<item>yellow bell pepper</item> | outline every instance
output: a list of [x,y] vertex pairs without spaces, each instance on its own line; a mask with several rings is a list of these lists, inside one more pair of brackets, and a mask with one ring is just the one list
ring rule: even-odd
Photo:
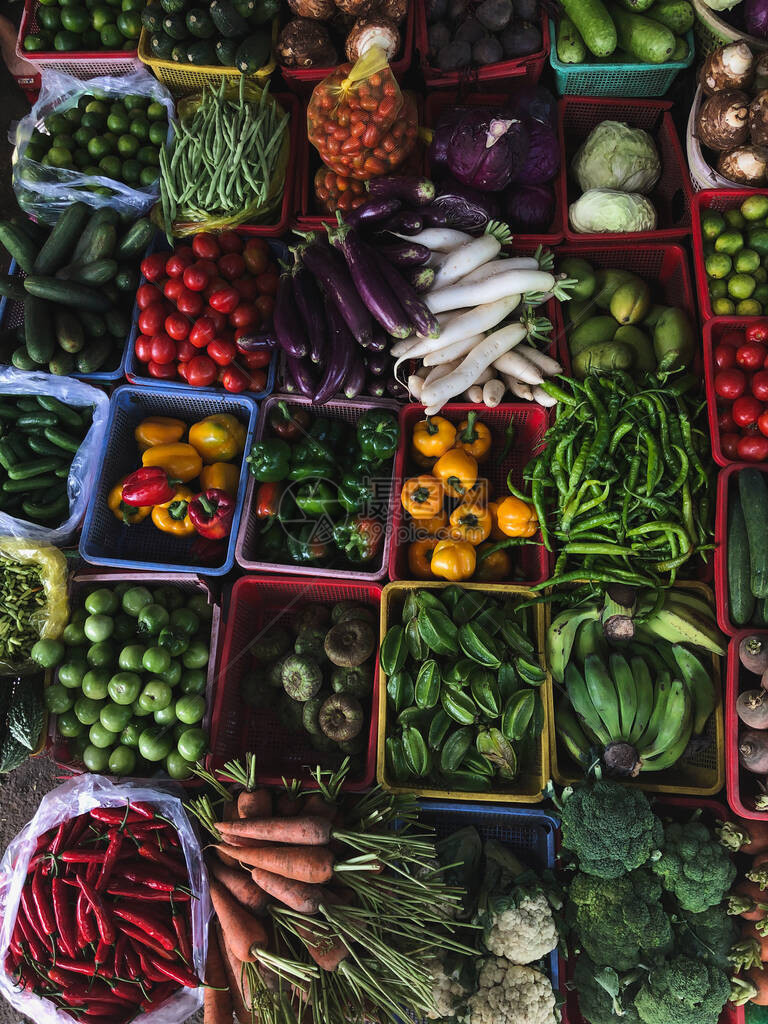
[[236,497],[238,490],[240,475],[239,467],[231,463],[215,462],[203,467],[200,476],[200,490],[215,489],[223,490],[232,497]]
[[414,464],[422,469],[430,473],[437,459],[437,457],[429,457],[422,454],[411,445],[409,451],[410,457]]
[[440,457],[434,467],[433,472],[442,482],[446,492],[453,497],[461,498],[476,484],[478,473],[478,465],[476,459],[459,448],[453,448]]
[[507,580],[511,577],[512,565],[511,557],[507,550],[501,549],[495,551],[485,557],[481,557],[485,551],[495,546],[489,542],[485,542],[477,547],[477,566],[474,579],[491,582]]
[[199,453],[205,464],[230,461],[243,452],[246,434],[246,427],[238,421],[236,417],[230,414],[216,414],[208,417],[192,425],[189,430],[189,442]]
[[196,532],[188,513],[188,506],[196,494],[189,487],[179,487],[170,501],[153,507],[151,514],[152,521],[159,530],[178,536],[189,536]]
[[186,423],[178,419],[160,416],[153,416],[145,419],[135,428],[134,435],[140,451],[143,452],[153,446],[164,444],[170,444],[181,441],[184,437],[188,429]]
[[432,476],[422,475],[405,481],[401,494],[401,501],[404,507],[414,519],[431,519],[440,513],[443,507],[443,490],[441,482]]
[[506,536],[499,527],[498,520],[498,513],[499,501],[492,501],[487,503],[487,509],[491,515],[492,521],[490,540],[495,541],[504,540]]
[[410,543],[408,550],[408,568],[414,578],[424,580],[434,578],[430,565],[432,556],[439,541],[437,537],[429,537]]
[[538,519],[533,506],[513,496],[508,496],[499,503],[496,511],[498,527],[505,536],[529,538],[534,536],[538,528]]
[[451,581],[460,581],[470,579],[476,570],[476,555],[474,546],[466,541],[448,540],[439,540],[433,551],[430,566],[431,572],[435,575]]
[[436,515],[428,519],[418,519],[418,531],[419,535],[424,534],[431,536],[441,536],[447,528],[448,524],[448,517],[447,512],[443,509]]
[[486,424],[477,420],[477,412],[471,411],[467,419],[460,422],[456,433],[455,447],[460,448],[481,463],[489,458],[492,441],[492,436],[490,430]]
[[427,417],[423,420],[417,422],[412,433],[412,447],[420,454],[427,457],[440,457],[453,446],[456,435],[456,427],[446,418],[439,416]]
[[178,443],[156,445],[146,450],[142,456],[142,466],[159,466],[165,469],[171,479],[186,483],[194,479],[200,475],[203,463],[200,454],[191,444]]
[[492,517],[486,508],[479,504],[469,503],[462,503],[452,513],[450,517],[451,530],[450,535],[453,539],[466,541],[475,546],[488,538],[492,525]]
[[122,488],[128,474],[116,482],[109,492],[107,500],[108,507],[119,520],[127,525],[133,525],[142,521],[147,518],[152,510],[152,506],[129,506],[122,502]]

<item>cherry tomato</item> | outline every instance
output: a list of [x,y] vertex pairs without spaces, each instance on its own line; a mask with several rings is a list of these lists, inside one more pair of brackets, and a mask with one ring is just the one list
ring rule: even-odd
[[751,380],[751,390],[755,398],[763,402],[768,402],[768,370],[762,369],[754,375]]
[[154,284],[146,283],[139,286],[136,295],[136,302],[140,310],[143,310],[155,303],[162,301],[162,291]]
[[238,253],[242,251],[243,247],[243,241],[240,235],[233,231],[224,231],[217,236],[217,240],[220,248],[224,253]]
[[243,252],[243,258],[247,269],[252,275],[257,276],[262,274],[269,268],[270,258],[268,249],[252,248],[250,241]]
[[221,275],[230,281],[240,278],[245,272],[245,263],[243,257],[238,253],[229,253],[220,257],[218,261],[218,268]]
[[768,437],[768,411],[766,411],[758,418],[757,425],[759,430],[761,434]]
[[768,321],[762,320],[748,325],[745,332],[746,340],[750,342],[755,341],[763,344],[768,343]]
[[189,384],[198,387],[210,386],[216,379],[218,367],[207,355],[197,354],[185,364],[186,368],[186,378]]
[[161,364],[151,361],[148,365],[148,374],[154,378],[170,380],[175,379],[177,375],[176,365],[172,362]]
[[[176,367],[177,373],[180,378],[187,381],[187,369],[189,361],[185,361],[179,360]],[[185,343],[179,343],[182,344],[187,344]]]
[[275,304],[274,296],[269,295],[260,295],[258,299],[254,302],[262,318],[262,326],[266,327],[271,325]]
[[260,369],[267,366],[271,359],[271,352],[267,348],[250,352],[238,352],[238,360],[243,363],[251,370]]
[[737,446],[737,452],[738,458],[745,461],[756,462],[763,461],[768,459],[768,438],[760,434],[755,434],[744,436],[739,439]]
[[178,278],[182,276],[184,269],[195,261],[195,255],[192,249],[188,245],[178,249],[168,257],[165,266],[165,272],[169,277]]
[[253,371],[249,371],[249,390],[253,392],[261,392],[265,389],[267,380],[265,372],[260,369]]
[[200,293],[191,291],[183,287],[176,300],[177,307],[180,312],[188,316],[194,317],[198,316],[202,313],[204,306],[204,302]]
[[217,259],[221,252],[219,245],[215,237],[211,234],[207,232],[202,232],[195,235],[192,240],[192,248],[195,256],[201,259]]
[[153,336],[163,330],[165,318],[165,310],[161,302],[156,302],[141,311],[138,318],[138,325],[142,334]]
[[155,282],[164,276],[167,257],[167,253],[155,252],[141,260],[140,269],[141,273],[147,282]]
[[730,400],[734,400],[742,395],[746,388],[746,377],[742,370],[734,368],[735,369],[724,370],[717,373],[714,379],[714,390],[718,397]]
[[209,282],[204,291],[204,297],[206,301],[210,303],[210,299],[213,293],[222,289],[230,287],[230,283],[216,274],[210,278]]
[[271,269],[262,274],[257,277],[257,283],[258,289],[261,294],[275,296],[279,281],[279,275],[276,269]]
[[144,363],[148,363],[151,358],[151,337],[139,333],[134,344],[134,348],[137,358]]
[[259,296],[258,287],[255,278],[251,276],[245,276],[231,282],[242,298],[248,301],[253,301]]
[[249,375],[237,365],[229,365],[222,373],[220,377],[220,382],[227,391],[234,392],[242,392],[248,388],[250,383]]
[[254,326],[260,323],[261,315],[258,309],[254,304],[248,303],[240,303],[229,316],[230,324],[237,328]]
[[228,321],[226,316],[222,313],[209,306],[205,311],[204,316],[212,321],[215,327],[215,334],[221,334],[228,328]]
[[768,349],[762,344],[755,342],[748,342],[736,349],[736,362],[742,369],[749,370],[756,370],[762,368],[765,359],[768,354]]
[[188,339],[176,341],[176,359],[181,363],[187,362],[192,359],[197,352],[197,349],[192,345]]
[[727,330],[721,337],[719,343],[721,345],[725,345],[738,348],[745,343],[745,334],[740,330],[733,329],[731,330]]
[[216,327],[212,319],[208,316],[203,316],[195,322],[189,334],[188,339],[195,348],[205,348],[217,335]]
[[237,353],[234,343],[225,338],[217,337],[212,340],[208,345],[206,350],[209,357],[220,366],[228,366],[233,360]]
[[734,459],[738,458],[738,443],[741,439],[740,435],[736,433],[726,433],[721,436],[720,440],[722,452],[727,458]]
[[183,282],[185,287],[190,290],[196,292],[203,292],[209,283],[209,274],[201,267],[200,263],[195,263],[184,269]]
[[240,300],[240,296],[236,289],[230,286],[226,286],[212,293],[209,299],[209,303],[213,309],[224,314],[230,314],[238,307]]
[[736,425],[741,428],[746,428],[756,424],[759,417],[762,413],[764,408],[763,404],[755,398],[749,395],[745,395],[736,399],[733,404],[732,411],[733,420]]
[[191,328],[190,320],[181,313],[176,312],[167,316],[164,323],[165,332],[171,338],[176,341],[182,340],[188,336]]
[[164,286],[163,293],[166,298],[175,304],[179,294],[184,290],[183,280],[180,278],[170,278]]
[[151,338],[151,358],[153,363],[160,364],[164,364],[171,363],[176,357],[176,346],[171,337],[164,333],[158,333]]
[[714,350],[713,358],[716,369],[721,370],[725,370],[730,369],[736,365],[736,350],[733,346],[720,343]]
[[724,409],[719,411],[718,416],[718,427],[721,432],[733,432],[735,429],[735,424],[730,409]]

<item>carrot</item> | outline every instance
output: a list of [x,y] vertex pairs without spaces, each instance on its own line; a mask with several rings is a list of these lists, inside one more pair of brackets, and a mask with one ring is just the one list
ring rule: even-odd
[[745,881],[735,886],[730,894],[729,913],[733,912],[736,907],[745,903],[749,905],[746,910],[742,911],[739,916],[748,921],[760,921],[765,918],[768,907],[768,893],[762,891],[756,883]]
[[230,822],[217,822],[217,827],[225,839],[231,834],[243,838],[269,840],[273,842],[306,845],[326,845],[331,837],[331,826],[328,820],[315,816],[302,816],[289,819],[276,818],[246,819]]
[[333,876],[334,854],[326,847],[278,846],[273,845],[262,849],[239,849],[240,861],[252,867],[258,867],[289,879],[311,883],[321,883],[330,881]]
[[760,947],[760,958],[762,962],[768,961],[768,936],[763,935],[758,932],[753,923],[747,923],[742,932],[742,938],[748,940],[753,940],[757,941]]
[[324,797],[319,793],[314,793],[307,797],[302,808],[302,814],[307,815],[313,815],[333,821],[337,816],[339,809],[336,804],[326,801]]
[[251,951],[253,947],[265,947],[267,943],[267,934],[263,924],[244,909],[224,885],[215,878],[209,880],[210,893],[214,909],[232,950],[244,962],[255,962],[256,958]]
[[247,976],[243,969],[242,963],[227,944],[220,926],[217,930],[220,949],[223,956],[225,970],[230,987],[235,1014],[240,1024],[252,1024],[253,1018],[250,1008],[253,1002],[253,998]]
[[323,970],[329,972],[335,971],[339,965],[349,954],[349,950],[341,939],[320,929],[297,925],[297,930],[306,948],[314,962]]
[[221,864],[213,861],[210,868],[216,878],[242,906],[253,914],[257,914],[265,909],[267,902],[266,894],[253,882],[245,872],[238,867],[232,867],[225,863]]
[[321,886],[304,883],[288,879],[255,866],[251,872],[252,880],[274,898],[297,912],[311,915],[316,913],[325,894],[325,890]]
[[244,819],[266,817],[270,816],[272,812],[272,797],[270,792],[265,789],[250,791],[245,790],[241,791],[237,799],[237,818]]
[[758,991],[752,998],[751,1002],[760,1006],[768,1006],[768,971],[763,967],[753,967],[747,971],[747,977],[756,987]]
[[276,811],[279,816],[284,818],[297,816],[300,812],[302,804],[301,800],[287,791],[283,791],[276,797]]
[[231,1024],[233,1011],[233,1000],[226,974],[225,968],[215,929],[210,926],[208,940],[208,951],[205,972],[205,982],[206,986],[204,994],[204,1024]]

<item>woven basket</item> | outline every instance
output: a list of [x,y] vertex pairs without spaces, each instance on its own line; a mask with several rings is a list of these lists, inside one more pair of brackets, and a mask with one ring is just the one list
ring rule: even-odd
[[768,40],[747,35],[724,20],[702,0],[691,0],[695,11],[694,33],[698,55],[703,58],[714,50],[723,45],[738,41],[745,41],[751,49],[761,51],[768,50]]
[[685,142],[688,167],[693,189],[697,191],[713,189],[748,189],[752,186],[735,182],[720,175],[705,159],[701,145],[695,133],[695,128],[703,96],[700,85],[694,97],[687,124]]

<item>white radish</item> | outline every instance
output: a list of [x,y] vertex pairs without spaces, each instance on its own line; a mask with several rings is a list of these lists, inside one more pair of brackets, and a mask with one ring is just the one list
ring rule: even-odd
[[436,273],[431,290],[435,290],[456,283],[467,275],[490,263],[501,251],[501,244],[494,236],[485,234],[466,243],[452,250],[448,257]]
[[478,385],[483,385],[487,382],[493,379],[496,375],[491,367],[486,367],[478,376],[474,383]]
[[525,401],[533,401],[533,394],[530,386],[520,381],[516,378],[508,374],[501,374],[511,392],[518,398]]
[[[472,385],[465,393],[467,401],[476,404],[481,404],[483,399],[483,393],[482,388],[478,385]],[[427,415],[434,415],[434,414],[427,411]]]
[[407,385],[409,393],[413,400],[420,401],[422,391],[424,383],[423,379],[419,375],[414,374],[408,377]]
[[460,340],[437,351],[429,354],[423,357],[423,363],[425,367],[434,366],[456,359],[465,355],[483,339],[483,334],[476,334]]
[[563,373],[563,368],[559,362],[543,352],[528,345],[520,345],[517,349],[518,353],[522,355],[539,368],[546,376],[553,376]]
[[447,260],[450,253],[446,253],[435,251],[433,251],[427,261],[424,265],[437,271],[443,264]]
[[483,384],[483,402],[487,407],[494,408],[500,404],[504,396],[507,387],[498,378],[494,378]]
[[426,294],[424,298],[427,306],[431,312],[435,313],[493,302],[514,293],[519,295],[528,292],[549,292],[555,287],[555,278],[549,272],[537,270],[513,270],[508,272],[499,274],[482,281],[468,284],[459,283]]
[[419,358],[439,350],[451,343],[490,330],[512,313],[519,303],[520,295],[509,295],[494,302],[479,306],[474,309],[454,315],[441,331],[438,337],[413,340],[409,339],[398,342],[391,347],[390,354],[398,360],[395,371],[402,357]]
[[415,235],[394,234],[408,242],[424,245],[434,251],[449,252],[468,241],[472,240],[472,236],[464,232],[451,228],[444,227],[440,228],[428,228]]
[[534,257],[513,257],[497,259],[476,269],[461,279],[461,284],[482,281],[489,277],[515,269],[535,270],[539,269],[539,262]]
[[526,384],[533,385],[542,383],[544,379],[542,372],[537,366],[516,351],[508,351],[494,361],[493,366],[501,372],[510,374]]
[[[435,383],[424,387],[421,400],[436,412],[441,408],[449,398],[475,383],[481,373],[502,355],[527,337],[527,330],[523,325],[518,323],[500,329],[487,336],[473,349],[467,355],[456,369]],[[543,377],[534,382],[539,384]]]
[[552,407],[557,404],[557,399],[551,396],[538,385],[532,388],[533,398],[538,404],[546,408]]
[[438,380],[446,376],[457,368],[461,360],[456,358],[456,360],[434,367],[425,374],[424,381],[425,386]]

